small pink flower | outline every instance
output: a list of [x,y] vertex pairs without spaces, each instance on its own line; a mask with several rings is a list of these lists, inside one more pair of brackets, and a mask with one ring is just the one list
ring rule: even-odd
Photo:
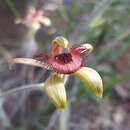
[[51,24],[51,22],[49,18],[44,16],[43,11],[39,9],[40,10],[35,10],[34,8],[30,8],[28,11],[26,16],[24,17],[26,18],[20,19],[16,19],[16,23],[21,23],[27,26],[28,27],[32,28],[33,29],[39,29],[40,28],[40,24],[42,24],[46,26],[50,26]]

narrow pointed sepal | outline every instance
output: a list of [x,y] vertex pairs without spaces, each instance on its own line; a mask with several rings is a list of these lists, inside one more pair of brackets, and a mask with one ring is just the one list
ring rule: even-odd
[[12,67],[12,65],[17,64],[26,64],[35,66],[39,67],[43,67],[41,68],[45,67],[38,61],[34,59],[26,58],[14,58],[10,60],[8,64],[9,64],[9,69],[13,68]]
[[10,60],[8,64],[9,65],[9,69],[11,69],[14,64],[25,64],[34,66],[43,68],[50,69],[51,71],[51,66],[46,62],[48,61],[42,62],[41,61],[29,58],[14,58]]
[[44,87],[45,92],[50,100],[57,108],[61,113],[64,109],[65,109],[67,100],[66,99],[66,91],[64,86],[63,79],[64,78],[63,75],[55,73],[53,73],[46,81]]
[[73,75],[80,79],[89,90],[94,93],[94,94],[100,98],[102,98],[103,90],[103,86],[102,79],[98,73],[93,69],[88,67],[81,67],[81,69],[80,69],[76,72],[71,75]]

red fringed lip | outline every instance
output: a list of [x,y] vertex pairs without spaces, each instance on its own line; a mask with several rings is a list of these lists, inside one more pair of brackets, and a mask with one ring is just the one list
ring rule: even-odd
[[56,73],[66,74],[70,74],[76,72],[81,67],[83,62],[83,58],[79,55],[78,55],[71,53],[63,53],[59,55],[58,55],[53,58],[47,55],[42,54],[37,56],[32,57],[35,59],[36,59],[42,63],[40,64],[44,64],[45,66],[45,64],[54,71],[58,72]]
[[49,55],[41,54],[33,57],[33,59],[27,58],[15,58],[11,60],[9,64],[10,66],[10,68],[13,64],[17,63],[21,64],[25,64],[41,67],[47,69],[52,70],[58,73],[63,74],[69,74],[74,73],[82,67],[86,57],[86,53],[85,52],[91,49],[89,49],[90,47],[86,44],[82,45],[78,45],[72,46],[73,47],[68,49],[68,53],[61,53],[63,51],[59,51],[58,50],[59,54],[55,55],[52,56],[54,57],[47,56]]
[[53,58],[47,55],[42,54],[40,55],[34,56],[33,58],[41,62],[41,64],[43,64],[45,68],[48,68],[58,73],[65,74],[70,74],[75,72],[82,67],[84,60],[85,55],[86,57],[85,53],[85,49],[86,49],[84,46],[80,45],[77,45],[73,46],[73,47],[69,49],[69,53],[62,53],[53,57]]

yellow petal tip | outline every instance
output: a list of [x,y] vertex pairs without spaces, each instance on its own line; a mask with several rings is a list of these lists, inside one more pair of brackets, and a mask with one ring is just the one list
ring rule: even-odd
[[102,99],[103,96],[101,95],[95,95],[99,98]]
[[52,42],[52,44],[56,43],[60,46],[61,46],[65,48],[69,48],[70,46],[70,45],[69,41],[65,38],[61,36],[59,36],[55,38]]
[[64,108],[56,108],[60,111],[58,112],[63,112],[64,110]]
[[81,46],[84,46],[87,50],[87,52],[88,54],[92,52],[93,50],[93,46],[91,44],[87,43],[86,43]]

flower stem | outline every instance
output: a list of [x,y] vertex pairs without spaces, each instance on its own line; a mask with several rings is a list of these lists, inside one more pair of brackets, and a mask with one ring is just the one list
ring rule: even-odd
[[15,14],[16,18],[21,18],[21,16],[15,6],[12,1],[8,0],[6,0],[7,5],[11,8],[12,12]]
[[3,98],[10,95],[14,94],[14,93],[23,91],[31,89],[39,89],[44,90],[43,87],[44,87],[44,83],[38,83],[40,84],[35,84],[20,86],[22,87],[15,88],[11,90],[9,90],[0,94],[0,98]]
[[[68,130],[69,128],[68,127],[68,123],[70,119],[70,115],[69,117],[70,113],[70,108],[68,103],[67,106],[65,110],[63,112],[59,113],[59,130]],[[64,84],[66,85],[69,78],[69,75],[64,75]]]

